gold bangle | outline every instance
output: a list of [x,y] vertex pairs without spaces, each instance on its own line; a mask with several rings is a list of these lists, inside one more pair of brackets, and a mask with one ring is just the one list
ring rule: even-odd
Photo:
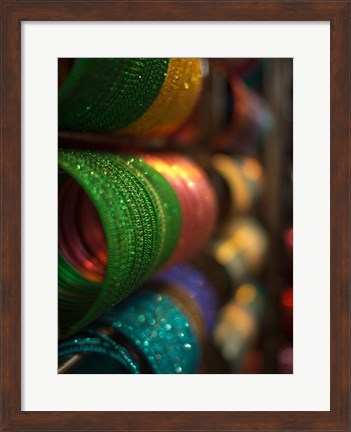
[[169,62],[168,68],[165,79],[158,95],[148,110],[138,119],[133,123],[118,132],[121,133],[132,133],[144,135],[167,135],[173,133],[182,125],[192,112],[198,100],[202,87],[202,68],[200,59],[188,58],[171,58]]
[[216,154],[213,158],[213,165],[226,181],[230,190],[231,200],[231,214],[239,214],[244,213],[250,209],[252,205],[252,197],[247,183],[243,174],[240,169],[239,165],[233,158],[223,154]]

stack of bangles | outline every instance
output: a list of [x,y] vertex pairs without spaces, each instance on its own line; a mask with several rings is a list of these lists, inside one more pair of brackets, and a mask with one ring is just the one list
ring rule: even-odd
[[206,276],[197,268],[193,265],[187,264],[177,264],[166,270],[157,274],[153,282],[164,284],[164,289],[176,298],[180,299],[184,298],[185,305],[191,306],[194,312],[192,316],[196,315],[200,317],[198,321],[202,322],[201,327],[205,337],[212,334],[217,319],[219,308],[219,301],[216,290]]
[[107,311],[98,320],[70,339],[65,340],[59,344],[59,365],[75,356],[80,356],[80,361],[74,369],[70,369],[70,373],[130,373],[134,374],[143,373],[168,374],[175,373],[195,373],[200,357],[200,350],[198,338],[196,331],[190,324],[188,316],[167,293],[142,288],[120,305]]
[[180,154],[168,154],[164,153],[148,155],[141,153],[141,157],[152,167],[165,177],[175,191],[179,200],[182,216],[182,228],[177,248],[167,264],[170,265],[180,261],[186,261],[197,255],[204,247],[213,232],[217,218],[217,204],[214,190],[203,170],[195,163],[190,159]]
[[62,373],[66,372],[65,367],[78,358],[78,362],[68,369],[68,373],[153,373],[162,374],[194,373],[198,368],[201,356],[201,344],[206,336],[214,329],[218,312],[218,304],[215,291],[200,271],[189,265],[181,264],[161,273],[145,287],[141,288],[119,305],[104,313],[99,319],[72,338],[67,339],[59,344],[59,361]]
[[214,239],[211,245],[211,249],[213,257],[225,270],[232,282],[233,288],[247,279],[258,275],[262,268],[266,258],[268,250],[268,235],[258,220],[248,216],[233,219],[232,223],[228,223],[222,233]]
[[[182,156],[169,155],[141,156],[122,154],[113,154],[88,151],[59,150],[60,179],[59,202],[59,313],[61,338],[68,337],[99,317],[104,311],[120,302],[155,272],[184,256],[190,258],[196,254],[210,238],[216,224],[217,206],[215,194],[204,172],[193,162]],[[197,206],[196,211],[190,212],[191,202]]]
[[201,60],[189,58],[112,58],[108,59],[100,58],[80,58],[70,62],[60,80],[61,84],[58,95],[59,130],[87,132],[116,132],[124,134],[153,135],[168,135],[174,133],[188,118],[194,110],[199,98],[202,88],[203,77]]
[[229,119],[223,131],[215,138],[213,146],[218,151],[224,151],[228,152],[237,151],[247,151],[248,147],[256,146],[265,139],[272,127],[272,115],[262,98],[248,88],[244,82],[235,75],[231,75],[229,79],[230,94],[232,99],[231,110],[228,114]]
[[249,280],[239,286],[232,298],[221,310],[214,334],[214,341],[220,350],[223,357],[229,362],[232,372],[240,372],[246,356],[250,348],[256,340],[258,335],[260,324],[263,318],[266,300],[266,293],[262,286],[256,282]]
[[251,211],[259,198],[264,184],[263,179],[263,168],[259,161],[251,157],[236,158],[223,154],[217,153],[212,158],[212,165],[216,172],[222,177],[226,184],[229,195],[230,205],[226,215],[230,218],[247,213]]

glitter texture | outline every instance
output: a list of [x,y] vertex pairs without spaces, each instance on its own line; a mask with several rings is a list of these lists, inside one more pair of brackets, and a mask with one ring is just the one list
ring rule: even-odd
[[117,332],[122,334],[141,350],[145,359],[154,373],[162,374],[185,373],[195,373],[200,357],[200,347],[190,324],[189,319],[170,297],[165,292],[148,289],[140,289],[121,304],[105,313],[98,321],[103,324],[112,326]]
[[[87,327],[73,338],[64,341],[59,344],[59,361],[76,354],[96,353],[111,357],[116,363],[116,373],[124,373],[139,374],[144,370],[157,374],[184,374],[196,372],[200,357],[200,350],[198,341],[191,327],[189,319],[171,298],[161,289],[157,290],[141,288],[121,304],[107,311],[95,322]],[[97,373],[106,373],[103,368]],[[97,364],[94,369],[100,368]]]
[[192,112],[199,98],[202,87],[203,80],[202,75],[201,60],[192,58],[171,58],[169,64],[167,74],[160,91],[157,97],[149,109],[137,120],[129,126],[121,131],[124,133],[134,133],[146,135],[166,135],[175,132],[184,122]]
[[168,182],[156,171],[134,156],[118,155],[88,151],[60,150],[59,155],[59,166],[75,179],[88,195],[95,207],[100,218],[107,244],[108,258],[103,281],[99,283],[89,280],[76,268],[69,263],[63,252],[59,253],[59,295],[60,325],[62,337],[67,337],[98,317],[103,311],[120,302],[162,265],[169,257],[175,248],[179,235],[181,224],[180,206],[177,197]]
[[183,155],[172,153],[163,154],[155,153],[151,155],[141,154],[141,156],[147,163],[164,176],[174,189],[180,202],[183,223],[179,240],[176,249],[170,258],[167,264],[168,265],[181,261],[185,261],[190,259],[197,255],[204,247],[210,238],[214,230],[217,218],[218,206],[215,193],[205,173],[200,166],[190,159]]
[[[103,356],[110,357],[115,363],[115,374],[122,370],[127,373],[136,374],[140,374],[141,372],[138,363],[132,358],[127,350],[113,341],[111,338],[98,332],[93,325],[75,337],[60,343],[58,350],[58,361],[63,361],[73,355],[90,354],[99,354]],[[74,373],[87,373],[79,364]],[[106,373],[102,368],[98,373]]]
[[145,113],[158,95],[165,78],[168,67],[168,59],[158,58],[138,58],[134,59],[120,58],[82,58],[76,60],[68,77],[59,90],[58,99],[58,108],[59,130],[66,130],[88,132],[106,132],[124,128],[129,125]]

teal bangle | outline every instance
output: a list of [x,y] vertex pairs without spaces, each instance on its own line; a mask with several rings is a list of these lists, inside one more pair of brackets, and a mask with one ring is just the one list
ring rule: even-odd
[[[75,355],[90,355],[82,360],[74,369],[71,373],[121,373],[140,374],[141,372],[139,365],[132,357],[128,351],[107,336],[98,332],[93,326],[73,339],[69,339],[59,344],[58,357],[59,362],[65,361],[65,359]],[[96,357],[91,358],[92,354],[97,354],[104,360],[103,367]],[[107,364],[109,371],[105,369]],[[106,360],[112,360],[107,363]],[[91,370],[93,366],[94,371]]]
[[[154,290],[142,288],[122,303],[106,312],[95,322],[87,327],[73,338],[64,341],[59,344],[59,361],[63,361],[68,358],[77,354],[82,356],[79,363],[70,373],[127,373],[186,374],[195,373],[199,364],[201,351],[195,331],[188,317],[173,299],[161,288]],[[101,354],[100,358],[85,356],[92,353]]]
[[154,374],[188,374],[196,372],[200,359],[200,347],[197,338],[188,318],[172,298],[165,292],[146,289],[139,289],[136,293],[115,308],[111,309],[101,316],[97,322],[113,328],[118,334],[122,334],[133,345],[142,352],[145,359]]
[[58,91],[58,122],[59,130],[67,130],[87,132],[107,132],[124,128],[128,126],[146,112],[158,95],[165,78],[168,67],[168,59],[162,58],[146,58],[142,59],[120,58],[82,58],[76,60],[66,80]]
[[163,264],[174,250],[180,232],[181,218],[179,203],[173,190],[163,177],[150,167],[145,171],[146,164],[132,156],[123,156],[87,151],[59,150],[59,166],[75,179],[87,193],[99,213],[108,246],[108,259],[105,276],[102,284],[88,281],[59,254],[59,302],[60,328],[62,337],[67,337],[79,330],[102,314],[107,309],[121,301]]

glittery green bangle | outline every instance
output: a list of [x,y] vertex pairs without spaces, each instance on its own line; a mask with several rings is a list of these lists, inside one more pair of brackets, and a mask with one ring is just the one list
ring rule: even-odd
[[144,165],[133,157],[86,151],[60,150],[59,155],[59,165],[80,184],[95,205],[103,226],[108,248],[108,261],[104,281],[100,284],[88,281],[59,254],[59,299],[60,325],[62,337],[66,337],[74,333],[99,316],[105,310],[124,299],[137,286],[148,277],[166,261],[175,248],[180,233],[180,207],[174,192],[168,183],[155,171],[148,167],[148,171],[141,171]]
[[59,251],[58,258],[59,277],[60,293],[60,304],[65,301],[71,302],[75,299],[81,302],[85,299],[89,299],[89,294],[91,294],[90,300],[96,296],[100,288],[101,284],[87,280],[82,274],[71,265],[67,261]]
[[174,251],[178,242],[181,230],[182,221],[180,203],[174,190],[165,178],[157,171],[149,165],[142,159],[131,155],[119,154],[117,158],[123,160],[134,170],[139,178],[145,183],[154,196],[159,212],[163,215],[162,222],[163,222],[162,229],[164,236],[163,246],[156,266],[158,270],[168,259]]
[[128,126],[146,112],[158,95],[166,75],[168,66],[168,59],[162,58],[140,58],[136,59],[120,58],[82,58],[76,60],[66,80],[59,90],[58,99],[58,122],[59,130],[67,130],[87,132],[107,132],[124,128]]
[[[138,186],[144,188],[152,207],[148,208],[149,215],[156,211],[157,223],[158,227],[156,230],[148,229],[147,238],[151,241],[155,241],[155,235],[160,243],[160,249],[158,254],[154,256],[154,265],[150,270],[150,274],[160,268],[168,259],[175,250],[180,234],[182,221],[180,204],[175,192],[171,186],[165,178],[153,168],[148,165],[144,160],[134,155],[122,154],[109,154],[106,163],[112,167],[117,166],[124,170],[130,170],[131,175],[129,183],[125,184],[125,188],[130,188],[132,182],[136,181]],[[139,197],[136,194],[136,210],[143,210],[139,201]],[[144,251],[148,252],[148,245],[144,242]],[[94,158],[100,153],[93,153]],[[151,228],[146,225],[145,228]]]
[[[91,308],[86,310],[83,305],[77,305],[78,309],[75,314],[62,309],[63,304],[60,300],[62,293],[62,272],[59,273],[59,296],[60,316],[62,316],[61,327],[63,337],[73,333],[95,319],[105,310],[120,301],[130,293],[154,265],[153,258],[159,253],[161,238],[158,242],[150,240],[150,233],[158,233],[157,224],[157,216],[153,210],[142,184],[134,179],[130,169],[116,164],[111,164],[106,154],[96,154],[92,152],[61,151],[59,155],[59,165],[82,186],[96,207],[103,225],[108,247],[108,261],[104,280],[94,300],[90,298]],[[82,316],[77,323],[77,313]],[[86,287],[82,286],[81,292],[85,292]],[[69,286],[72,280],[66,280]]]

